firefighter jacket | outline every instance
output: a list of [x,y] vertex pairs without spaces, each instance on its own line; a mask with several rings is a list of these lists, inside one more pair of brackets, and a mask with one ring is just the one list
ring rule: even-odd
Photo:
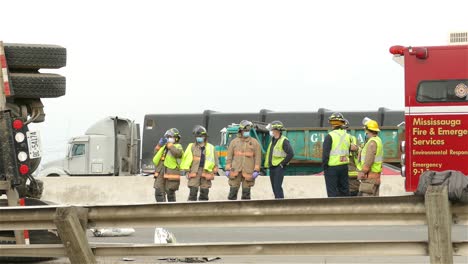
[[163,161],[164,171],[164,178],[169,179],[176,180],[180,180],[180,159],[183,154],[183,149],[181,145],[177,143],[173,144],[168,142],[164,147],[160,147],[153,159],[153,163],[155,164],[156,168],[156,173],[160,173],[160,169],[158,170],[161,161]]
[[238,136],[238,137],[232,140],[228,148],[225,171],[226,170],[232,171],[231,172],[230,176],[236,177],[241,171],[244,178],[251,180],[253,171],[260,171],[261,161],[261,150],[260,145],[256,139],[251,137],[246,138]]
[[180,169],[188,172],[188,177],[191,178],[196,177],[200,166],[203,162],[203,172],[201,176],[211,181],[214,177],[214,173],[216,173],[218,169],[218,156],[213,145],[207,142],[203,150],[201,144],[191,143],[187,146],[186,151],[185,151],[181,162]]

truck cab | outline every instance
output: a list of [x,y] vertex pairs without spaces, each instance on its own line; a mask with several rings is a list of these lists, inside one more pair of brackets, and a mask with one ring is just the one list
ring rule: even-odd
[[390,53],[394,55],[394,60],[404,67],[405,81],[405,135],[406,141],[402,142],[402,176],[406,177],[405,191],[416,191],[420,175],[427,170],[438,171],[457,170],[468,176],[468,147],[467,143],[468,132],[468,45],[448,45],[446,46],[432,46],[416,47],[394,46],[390,48]]
[[83,136],[74,137],[69,140],[65,158],[45,164],[39,175],[42,176],[78,175],[83,176],[130,175],[139,173],[139,132],[138,125],[129,119],[113,117],[108,117],[97,122],[88,129]]

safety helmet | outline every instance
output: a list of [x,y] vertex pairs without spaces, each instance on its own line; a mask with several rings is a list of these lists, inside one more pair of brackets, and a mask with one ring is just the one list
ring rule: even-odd
[[193,134],[196,136],[207,136],[207,132],[205,128],[206,127],[200,126],[202,125],[198,125],[193,128]]
[[276,130],[281,131],[285,130],[283,123],[280,121],[276,120],[274,121],[273,121],[269,124],[268,124],[266,128],[269,130]]
[[345,122],[345,120],[342,114],[340,113],[334,113],[328,118],[329,122],[334,121],[338,121]]
[[348,129],[349,127],[349,121],[346,119],[344,119],[344,125],[342,126],[344,129]]
[[179,138],[180,139],[181,137],[178,129],[174,128],[172,128],[170,129],[165,132],[164,137],[166,137],[170,136],[175,138]]
[[370,119],[370,120],[367,121],[364,128],[367,130],[375,132],[379,132],[380,130],[378,124],[375,120]]
[[247,120],[242,120],[239,125],[239,130],[249,130],[253,127],[253,123]]

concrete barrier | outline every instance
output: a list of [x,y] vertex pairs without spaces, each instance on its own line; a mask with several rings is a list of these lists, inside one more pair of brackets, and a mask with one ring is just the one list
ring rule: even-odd
[[[150,203],[155,202],[153,184],[154,181],[152,176],[135,176],[105,177],[53,177],[41,178],[44,182],[44,191],[42,199],[60,204],[81,205],[129,204],[140,203]],[[323,176],[286,176],[284,180],[283,187],[286,198],[315,198],[326,197],[326,192],[324,178]],[[412,195],[404,191],[404,178],[398,175],[393,176],[382,176],[382,183],[380,191],[381,196]],[[269,178],[269,177],[262,176],[257,178],[255,186],[252,189],[252,199],[274,199]],[[210,200],[226,200],[229,189],[227,178],[219,176],[214,179],[212,188],[210,190]],[[177,193],[177,201],[182,202],[187,200],[188,194],[187,180],[182,177],[180,187]]]

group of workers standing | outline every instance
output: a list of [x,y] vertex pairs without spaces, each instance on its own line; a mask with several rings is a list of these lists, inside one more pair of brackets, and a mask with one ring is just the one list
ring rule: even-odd
[[382,173],[383,149],[383,144],[378,134],[380,130],[377,121],[368,118],[364,118],[363,123],[365,131],[366,137],[364,144],[359,146],[356,137],[348,133],[349,123],[340,113],[334,113],[328,119],[332,129],[325,138],[323,144],[322,160],[328,197],[349,196],[378,196],[379,194],[381,171]]
[[[209,190],[215,175],[218,171],[218,156],[213,145],[208,142],[208,135],[206,129],[198,124],[193,130],[194,142],[189,144],[184,152],[180,143],[181,135],[176,128],[169,129],[159,141],[155,149],[156,153],[152,161],[156,167],[154,177],[155,198],[157,202],[176,202],[175,192],[180,188],[180,175],[185,174],[188,180],[189,195],[187,201],[205,201],[209,199]],[[251,199],[251,189],[255,184],[255,180],[260,174],[262,155],[260,144],[256,139],[250,136],[250,132],[253,127],[253,123],[244,119],[239,123],[238,136],[230,142],[226,159],[225,174],[229,181],[229,193],[227,199],[237,201],[239,190],[242,186],[241,199],[247,200]],[[274,121],[266,127],[270,130],[271,141],[265,158],[264,167],[270,169],[270,179],[275,198],[284,198],[282,184],[286,166],[294,155],[293,150],[288,140],[281,132],[285,130],[281,121]]]
[[[379,196],[380,176],[382,169],[383,149],[382,142],[378,136],[379,128],[376,121],[369,119],[364,120],[366,140],[362,147],[358,145],[356,137],[349,134],[347,130],[349,125],[347,120],[339,113],[334,113],[328,118],[332,129],[324,139],[322,157],[327,193],[328,197],[347,196]],[[188,201],[204,201],[209,200],[209,190],[219,167],[217,153],[214,146],[208,142],[207,130],[202,126],[198,125],[193,128],[194,141],[188,145],[184,152],[180,143],[181,136],[179,131],[175,128],[168,129],[155,148],[156,153],[152,161],[156,167],[154,177],[155,198],[157,202],[176,202],[176,192],[179,188],[181,175],[187,176],[189,192]],[[250,136],[253,123],[247,120],[242,120],[239,125],[237,137],[230,142],[227,153],[225,171],[225,176],[228,177],[229,189],[228,200],[237,200],[239,191],[241,188],[241,199],[246,200],[251,199],[251,189],[255,184],[255,180],[260,174],[262,155],[260,144],[256,139]],[[265,157],[263,167],[270,170],[270,180],[275,199],[285,198],[282,186],[286,167],[294,156],[294,152],[288,139],[283,134],[285,127],[281,121],[274,121],[267,125],[271,139]]]

